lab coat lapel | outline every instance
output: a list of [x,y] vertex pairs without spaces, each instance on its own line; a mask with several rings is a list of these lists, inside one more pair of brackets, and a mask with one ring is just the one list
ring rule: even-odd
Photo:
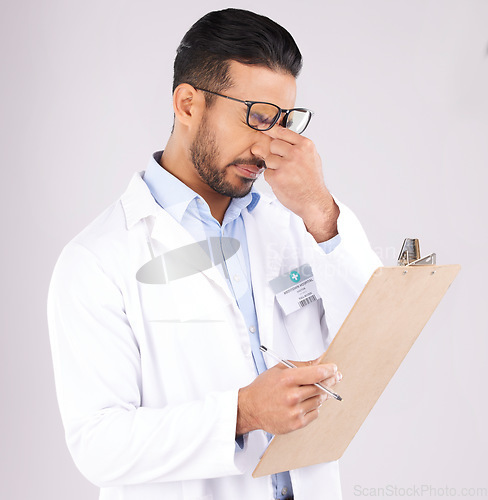
[[164,245],[166,251],[170,251],[196,242],[196,240],[171,216],[165,211],[161,209],[154,221],[154,223],[150,237]]
[[[187,245],[195,244],[196,240],[170,215],[156,203],[148,187],[142,178],[144,172],[137,172],[133,177],[126,191],[121,197],[121,201],[126,217],[126,223],[128,228],[143,219],[150,232],[150,238],[160,243],[160,248],[154,249],[154,257]],[[211,267],[202,271],[203,275],[220,289],[229,300],[234,301],[228,286],[224,278],[216,267]]]
[[[195,244],[196,240],[171,216],[162,209],[155,219],[151,234],[151,238],[162,244],[164,249],[163,253],[169,252],[185,246]],[[227,283],[217,267],[213,266],[189,277],[173,281],[171,283],[172,288],[177,292],[183,293],[184,287],[193,294],[198,293],[201,298],[209,294],[204,292],[206,288],[201,280],[202,274],[211,286],[212,290],[220,296],[227,304],[235,302],[229,290]],[[201,316],[201,312],[196,306],[198,302],[193,302],[193,307],[180,307],[180,316],[183,321],[188,321]],[[208,296],[209,302],[209,308],[212,300],[212,295]],[[204,250],[202,248],[202,256],[205,260]]]
[[[154,258],[185,246],[197,243],[195,239],[169,214],[156,203],[148,187],[142,178],[144,172],[137,172],[133,177],[126,191],[121,197],[121,201],[126,219],[126,223],[128,230],[141,221],[147,229],[146,236],[151,249],[152,257]],[[181,279],[177,279],[167,284],[180,298],[186,297],[185,301],[177,303],[179,317],[181,321],[187,321],[200,320],[204,317],[212,316],[212,311],[217,307],[229,306],[236,320],[242,322],[242,316],[224,278],[217,267],[210,267],[191,276]],[[202,297],[209,299],[202,301]],[[204,309],[208,306],[208,312]]]

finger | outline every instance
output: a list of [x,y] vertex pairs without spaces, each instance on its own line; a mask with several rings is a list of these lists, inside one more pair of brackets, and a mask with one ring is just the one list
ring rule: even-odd
[[287,374],[290,382],[299,385],[310,385],[327,379],[333,376],[337,373],[337,367],[332,364],[321,364],[315,365],[298,367],[289,371]]
[[274,171],[278,170],[281,165],[282,160],[280,156],[272,154],[268,154],[264,159],[266,164],[266,169],[264,173],[265,174],[270,171]]
[[287,142],[291,144],[298,144],[303,138],[298,134],[284,127],[280,126],[274,126],[272,129],[261,132],[274,139],[280,139]]
[[271,141],[269,148],[271,154],[272,154],[283,157],[288,156],[290,155],[294,146],[291,144],[282,140],[278,139]]
[[327,397],[327,394],[322,390],[315,385],[311,384],[312,385],[304,385],[300,386],[297,392],[297,400],[298,400],[297,404],[299,404],[310,399],[318,397],[324,398],[324,401]]
[[325,363],[321,362],[320,357],[315,359],[307,361],[301,361],[287,360],[292,364],[299,368],[306,367],[319,366],[325,368],[327,375],[325,378],[332,376],[338,372],[338,369],[336,363]]
[[319,409],[317,408],[310,411],[304,415],[302,420],[303,424],[303,427],[305,427],[318,418],[319,414]]
[[292,422],[289,428],[281,433],[285,434],[305,427],[318,418],[319,413],[317,408],[316,408],[304,414],[299,413],[301,414],[295,417],[294,422]]
[[342,374],[341,372],[337,372],[336,374],[320,382],[320,384],[325,386],[327,387],[331,387],[342,380]]
[[307,361],[291,361],[290,359],[290,363],[292,363],[296,366],[298,367],[311,366],[313,365],[324,364],[320,362],[320,357],[315,359]]
[[310,398],[303,402],[300,406],[301,411],[305,414],[306,414],[311,411],[316,410],[320,408],[327,398],[322,396],[323,395],[319,395],[312,398]]

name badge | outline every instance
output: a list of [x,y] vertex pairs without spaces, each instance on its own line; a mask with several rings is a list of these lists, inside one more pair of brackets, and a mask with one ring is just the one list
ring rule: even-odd
[[270,281],[270,285],[276,296],[278,302],[286,315],[290,314],[301,309],[306,306],[317,301],[320,297],[318,293],[311,266],[309,264],[305,264],[287,273],[285,273]]

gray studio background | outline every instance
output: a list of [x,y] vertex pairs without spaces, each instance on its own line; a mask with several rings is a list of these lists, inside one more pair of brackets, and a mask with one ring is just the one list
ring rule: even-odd
[[391,486],[392,498],[419,496],[420,490],[405,490],[426,485],[432,489],[420,491],[422,497],[444,496],[487,497],[487,340],[486,289],[488,126],[488,2],[484,0],[363,0],[200,2],[97,0],[2,2],[1,30],[1,191],[2,235],[1,326],[0,497],[4,499],[96,500],[99,491],[77,472],[66,449],[55,395],[45,311],[46,294],[52,269],[62,246],[123,192],[133,172],[144,169],[150,154],[164,145],[172,125],[171,94],[172,63],[179,40],[192,23],[209,10],[231,6],[244,7],[272,17],[291,31],[304,54],[304,69],[299,81],[298,103],[316,111],[308,133],[320,151],[329,188],[356,211],[384,264],[393,265],[404,237],[419,237],[423,253],[437,252],[439,263],[461,263],[462,271],[341,461],[344,499],[371,496],[371,489]]

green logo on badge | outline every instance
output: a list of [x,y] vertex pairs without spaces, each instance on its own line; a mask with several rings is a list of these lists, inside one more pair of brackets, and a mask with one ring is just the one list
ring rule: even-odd
[[301,278],[299,273],[296,271],[292,271],[289,276],[292,282],[297,283],[299,282]]

